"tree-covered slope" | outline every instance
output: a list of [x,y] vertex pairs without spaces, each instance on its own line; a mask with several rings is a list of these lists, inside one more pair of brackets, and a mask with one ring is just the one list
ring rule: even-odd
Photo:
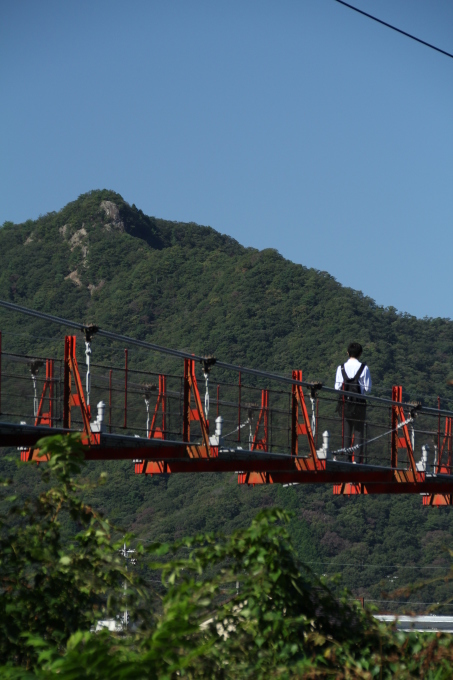
[[[60,211],[20,225],[5,223],[0,232],[1,265],[0,293],[3,298],[76,319],[90,319],[104,326],[173,346],[213,352],[216,356],[282,371],[300,366],[308,376],[332,383],[336,365],[343,359],[348,342],[354,337],[363,344],[376,386],[386,386],[400,381],[408,390],[437,395],[452,370],[453,325],[449,320],[435,319],[421,320],[380,307],[359,292],[340,286],[331,275],[291,263],[272,249],[261,251],[245,247],[208,227],[170,222],[148,217],[134,206],[130,207],[119,195],[108,191],[95,191],[83,196]],[[31,323],[2,313],[2,329]]]
[[[330,275],[286,261],[277,251],[248,248],[206,226],[170,222],[147,216],[113,192],[104,190],[87,193],[60,211],[17,225],[6,222],[0,230],[0,298],[59,315],[177,348],[211,353],[224,360],[283,372],[302,367],[305,377],[332,384],[336,367],[343,359],[350,339],[361,341],[377,393],[396,383],[403,384],[409,397],[441,396],[447,405],[449,397],[445,380],[452,375],[453,322],[440,319],[419,319],[377,306],[370,298],[338,284]],[[259,508],[275,503],[294,509],[296,515],[291,528],[301,555],[314,561],[368,567],[340,566],[349,585],[377,595],[381,579],[393,571],[377,565],[418,565],[443,563],[442,545],[449,543],[452,526],[449,510],[424,510],[420,498],[333,498],[331,488],[239,488],[235,475],[199,475],[152,479],[134,476],[129,463],[108,464],[109,480],[93,500],[121,525],[151,538],[172,538],[201,529],[231,529],[244,525]],[[5,351],[62,353],[62,329],[0,309],[0,323]],[[166,358],[134,349],[130,357],[134,367],[167,367]],[[14,473],[17,489],[24,495],[35,477],[32,468]],[[96,339],[95,360],[116,360],[115,349]],[[405,570],[399,576],[413,580],[419,572]],[[11,464],[3,463],[4,470],[12,474]],[[91,464],[93,476],[101,466]]]

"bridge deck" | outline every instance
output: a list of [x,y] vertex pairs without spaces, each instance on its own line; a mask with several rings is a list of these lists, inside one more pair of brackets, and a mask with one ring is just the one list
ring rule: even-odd
[[[147,438],[122,434],[101,433],[99,437],[99,443],[84,446],[85,460],[130,460],[140,464],[153,465],[148,474],[218,472],[236,472],[248,476],[247,484],[266,483],[302,484],[306,483],[365,486],[365,490],[359,489],[355,493],[451,493],[453,489],[453,475],[419,473],[415,480],[408,469],[393,469],[387,466],[356,463],[339,460],[320,460],[320,469],[305,469],[310,458],[302,456],[293,456],[283,453],[246,450],[239,447],[213,447],[209,457],[203,444]],[[52,427],[0,422],[0,447],[34,447],[41,438],[51,435],[76,433],[76,430]]]

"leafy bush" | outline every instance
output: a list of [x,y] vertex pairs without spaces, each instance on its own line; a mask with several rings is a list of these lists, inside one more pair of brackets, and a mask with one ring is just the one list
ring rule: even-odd
[[[51,459],[40,467],[47,489],[21,507],[12,496],[4,500],[11,506],[2,523],[0,578],[2,591],[0,625],[1,676],[5,678],[76,678],[120,680],[154,678],[391,678],[450,678],[453,671],[453,654],[449,637],[438,635],[404,635],[374,620],[370,613],[351,602],[347,593],[335,598],[328,584],[297,559],[286,527],[290,515],[278,509],[261,511],[248,528],[238,530],[228,537],[206,533],[174,543],[137,547],[138,564],[134,570],[125,570],[111,524],[82,502],[86,489],[75,478],[83,462],[77,439],[59,436],[40,440],[40,451]],[[131,615],[131,628],[117,633],[93,630],[100,617],[119,617],[127,605]],[[161,600],[142,574],[161,573]]]
[[[39,636],[46,645],[60,650],[72,634],[79,630],[89,630],[99,619],[114,615],[124,606],[124,583],[131,581],[118,552],[118,544],[111,539],[112,529],[111,524],[83,502],[81,495],[85,489],[71,476],[78,473],[83,460],[80,443],[76,437],[55,436],[40,440],[41,454],[50,456],[49,462],[41,466],[43,480],[48,488],[37,496],[19,503],[14,495],[4,499],[9,506],[6,516],[2,517],[0,547],[0,663],[11,661],[28,667],[37,661],[37,648],[29,642]],[[130,594],[138,598],[139,590]],[[64,534],[71,534],[64,541]]]

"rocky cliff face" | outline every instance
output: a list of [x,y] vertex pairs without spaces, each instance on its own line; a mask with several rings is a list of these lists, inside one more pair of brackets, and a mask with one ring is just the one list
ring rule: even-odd
[[105,212],[106,216],[108,220],[105,225],[105,229],[109,232],[112,228],[124,233],[125,229],[124,224],[120,217],[119,207],[112,201],[103,200],[105,201],[101,201],[100,206]]

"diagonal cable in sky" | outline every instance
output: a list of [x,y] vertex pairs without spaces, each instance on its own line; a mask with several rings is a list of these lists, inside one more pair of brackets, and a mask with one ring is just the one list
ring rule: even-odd
[[432,49],[448,57],[453,58],[453,54],[450,53],[427,42],[392,25],[344,1],[345,0],[334,0],[337,2],[353,10],[358,13],[367,17],[383,25]]

